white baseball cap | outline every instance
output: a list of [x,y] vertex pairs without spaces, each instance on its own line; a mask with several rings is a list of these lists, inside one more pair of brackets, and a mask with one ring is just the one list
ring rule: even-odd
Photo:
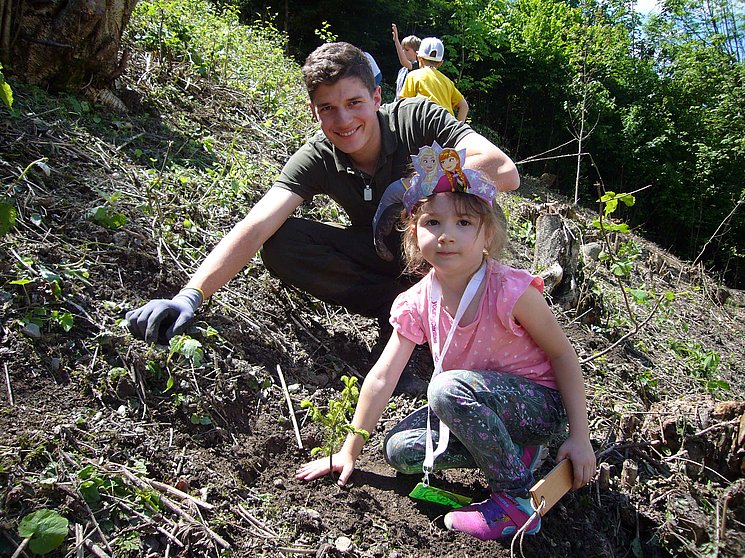
[[417,55],[423,59],[437,62],[441,62],[444,57],[444,46],[441,40],[435,37],[428,37],[423,39],[418,50]]

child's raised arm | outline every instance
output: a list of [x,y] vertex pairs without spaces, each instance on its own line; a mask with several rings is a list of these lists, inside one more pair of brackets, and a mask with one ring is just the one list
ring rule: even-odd
[[576,353],[538,289],[529,287],[521,296],[515,305],[513,312],[514,317],[546,354],[551,361],[569,422],[569,437],[560,448],[557,455],[557,462],[568,457],[573,465],[574,482],[573,489],[578,489],[591,481],[595,473],[596,459],[590,441],[585,392],[582,374]]
[[[414,343],[394,331],[379,358],[365,378],[352,422],[353,427],[363,429],[372,434],[415,347]],[[296,471],[296,479],[311,480],[328,474],[332,469],[340,474],[338,484],[344,486],[352,473],[356,460],[362,450],[364,442],[360,435],[350,434],[339,451],[330,458],[324,457],[305,464]]]
[[396,49],[400,64],[408,70],[411,71],[413,67],[412,63],[406,56],[403,47],[400,42],[398,34],[397,25],[394,23],[392,23],[392,35],[394,43]]

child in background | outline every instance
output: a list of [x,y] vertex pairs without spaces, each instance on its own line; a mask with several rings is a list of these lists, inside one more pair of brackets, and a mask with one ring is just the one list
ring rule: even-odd
[[428,37],[422,41],[417,54],[420,68],[407,74],[400,97],[414,97],[418,95],[422,95],[442,106],[455,116],[457,110],[457,119],[465,123],[469,108],[468,103],[449,78],[437,70],[442,64],[444,56],[444,45],[440,39],[433,37]]
[[372,55],[368,51],[363,51],[365,56],[369,62],[371,67],[374,78],[374,84],[377,88],[381,84],[382,80],[382,73],[380,69]]
[[[415,176],[403,199],[405,211],[404,248],[409,270],[426,274],[423,279],[395,300],[390,314],[394,330],[381,356],[364,380],[352,425],[372,433],[416,344],[429,343],[436,369],[427,391],[428,405],[417,410],[392,429],[384,441],[384,457],[397,471],[408,474],[449,468],[480,467],[488,481],[491,497],[482,502],[451,511],[444,517],[446,526],[484,540],[497,539],[517,532],[533,514],[527,492],[534,482],[531,464],[543,444],[563,428],[568,418],[569,436],[559,449],[556,460],[571,459],[575,490],[590,482],[595,472],[595,457],[590,442],[583,379],[576,354],[542,295],[542,279],[500,263],[496,260],[506,240],[505,219],[494,199],[497,190],[477,172],[467,170],[468,183],[460,190],[435,193]],[[358,435],[350,435],[331,461],[342,485],[347,483],[365,441]],[[331,472],[328,457],[302,465],[295,477],[308,481]],[[541,528],[539,516],[526,528],[529,535]],[[448,428],[454,435],[448,445]]]
[[419,68],[419,64],[417,58],[417,52],[421,43],[421,39],[414,35],[409,35],[399,42],[397,27],[394,22],[392,25],[392,34],[398,57],[402,67],[397,74],[396,85],[396,99],[401,98],[401,93],[406,77],[409,72]]

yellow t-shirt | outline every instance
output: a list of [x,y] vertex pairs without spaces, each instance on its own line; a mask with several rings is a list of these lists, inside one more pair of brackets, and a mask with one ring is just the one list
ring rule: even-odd
[[443,107],[453,115],[455,107],[463,100],[464,96],[460,93],[451,80],[437,69],[430,66],[426,66],[417,70],[410,72],[407,76],[401,94],[402,97],[414,97],[418,95],[424,96]]

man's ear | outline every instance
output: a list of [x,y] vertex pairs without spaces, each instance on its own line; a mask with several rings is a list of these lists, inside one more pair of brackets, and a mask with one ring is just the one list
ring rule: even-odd
[[381,86],[376,86],[376,87],[373,93],[373,99],[375,104],[376,110],[379,109],[382,103],[382,91]]

